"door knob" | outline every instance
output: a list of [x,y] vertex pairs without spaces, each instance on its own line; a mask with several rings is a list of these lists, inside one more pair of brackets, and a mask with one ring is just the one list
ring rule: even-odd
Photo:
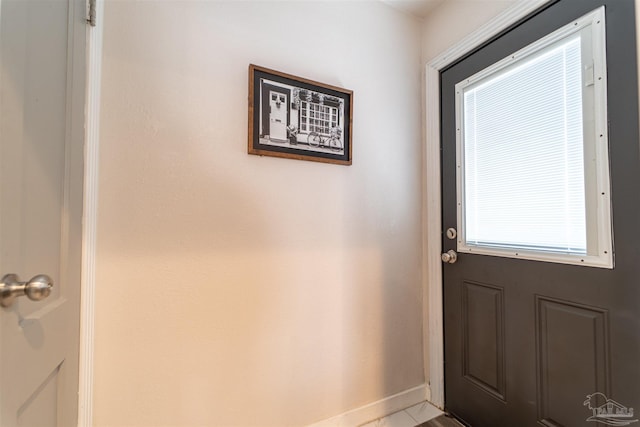
[[448,263],[452,264],[456,262],[457,260],[457,254],[454,250],[450,250],[446,252],[441,254],[441,258],[444,263]]
[[45,275],[37,275],[27,282],[20,282],[18,276],[14,274],[6,274],[2,279],[0,283],[0,305],[7,307],[11,306],[16,297],[25,295],[30,299],[34,301],[39,301],[44,299],[50,295],[53,282],[49,276]]

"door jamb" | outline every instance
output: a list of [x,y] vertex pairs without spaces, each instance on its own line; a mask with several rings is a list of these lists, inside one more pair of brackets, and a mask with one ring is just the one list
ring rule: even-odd
[[441,138],[440,125],[440,71],[514,24],[554,0],[530,0],[525,2],[517,2],[481,27],[427,63],[425,67],[425,107],[426,115],[425,138],[425,147],[423,151],[423,180],[425,187],[422,199],[424,216],[423,237],[424,256],[423,263],[423,301],[428,301],[424,316],[424,354],[429,356],[424,366],[425,377],[429,379],[430,402],[443,410],[445,405],[444,386],[444,341],[443,318],[443,287],[442,264],[440,257],[442,249],[441,240],[442,223],[440,145]]
[[95,297],[96,245],[98,202],[98,180],[100,113],[102,54],[103,20],[104,0],[96,0],[95,5],[95,26],[86,25],[87,37],[86,90],[85,113],[84,191],[83,200],[82,261],[80,316],[79,378],[78,391],[78,427],[91,427],[93,423],[93,407],[94,339]]

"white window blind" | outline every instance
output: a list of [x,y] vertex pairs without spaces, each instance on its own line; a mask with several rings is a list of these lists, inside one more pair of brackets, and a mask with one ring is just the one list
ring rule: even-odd
[[464,252],[613,268],[606,103],[605,9],[599,8],[460,82],[456,86],[458,239],[458,251]]
[[575,36],[557,46],[552,46],[538,56],[466,89],[464,95],[465,174],[466,236],[470,243],[586,253],[586,238],[582,117],[582,77],[580,36]]

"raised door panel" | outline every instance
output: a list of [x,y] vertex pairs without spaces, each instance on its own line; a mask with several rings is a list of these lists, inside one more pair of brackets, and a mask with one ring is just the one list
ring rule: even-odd
[[538,380],[539,422],[550,427],[579,425],[584,422],[586,411],[580,404],[586,397],[585,391],[610,394],[608,316],[605,310],[546,297],[536,296],[536,323]]
[[503,290],[498,287],[478,283],[464,282],[463,287],[463,374],[466,379],[485,391],[501,400],[505,400],[505,371],[504,348],[504,321]]

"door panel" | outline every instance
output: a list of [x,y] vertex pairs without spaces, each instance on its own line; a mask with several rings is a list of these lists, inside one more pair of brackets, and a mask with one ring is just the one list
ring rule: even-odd
[[504,400],[505,386],[504,343],[503,289],[497,287],[465,281],[463,285],[463,305],[462,309],[463,321],[463,376],[499,399]]
[[[59,261],[48,255],[60,251],[61,237],[60,229],[65,156],[67,55],[68,33],[67,29],[68,5],[63,1],[37,2],[3,1],[0,10],[2,38],[2,87],[3,91],[2,146],[2,202],[4,206],[14,206],[20,209],[4,209],[2,213],[6,220],[2,232],[3,261],[15,266],[20,275],[29,278],[46,270],[50,276],[59,277]],[[38,304],[24,308],[30,311],[38,309]],[[59,292],[56,286],[52,291],[54,299]]]
[[71,426],[77,424],[78,359],[84,114],[84,85],[86,25],[84,21],[85,8],[83,1],[42,1],[0,0],[0,277],[12,272],[25,281],[38,274],[48,274],[55,284],[46,300],[32,301],[25,296],[18,297],[11,306],[0,308],[0,426]]
[[536,333],[538,350],[536,354],[539,376],[538,383],[539,419],[549,425],[579,425],[584,422],[585,416],[584,408],[577,405],[567,408],[562,407],[563,396],[581,396],[584,390],[598,390],[609,394],[610,376],[608,358],[610,353],[608,331],[608,315],[606,311],[595,307],[589,307],[555,299],[536,296]]
[[[640,290],[637,279],[640,275],[640,226],[637,220],[637,210],[640,205],[640,159],[638,137],[637,75],[633,0],[561,0],[541,11],[441,73],[443,231],[456,226],[456,139],[455,84],[602,5],[606,6],[609,136],[615,267],[608,269],[460,253],[456,263],[443,265],[445,348],[445,405],[448,410],[474,426],[586,426],[595,424],[586,420],[593,412],[585,402],[589,395],[599,392],[625,407],[640,408],[640,339]],[[443,251],[456,250],[456,242],[443,237]]]
[[23,405],[18,411],[18,425],[22,426],[55,427],[57,418],[57,401],[58,379],[58,374],[59,368],[57,368],[41,385],[35,392]]

